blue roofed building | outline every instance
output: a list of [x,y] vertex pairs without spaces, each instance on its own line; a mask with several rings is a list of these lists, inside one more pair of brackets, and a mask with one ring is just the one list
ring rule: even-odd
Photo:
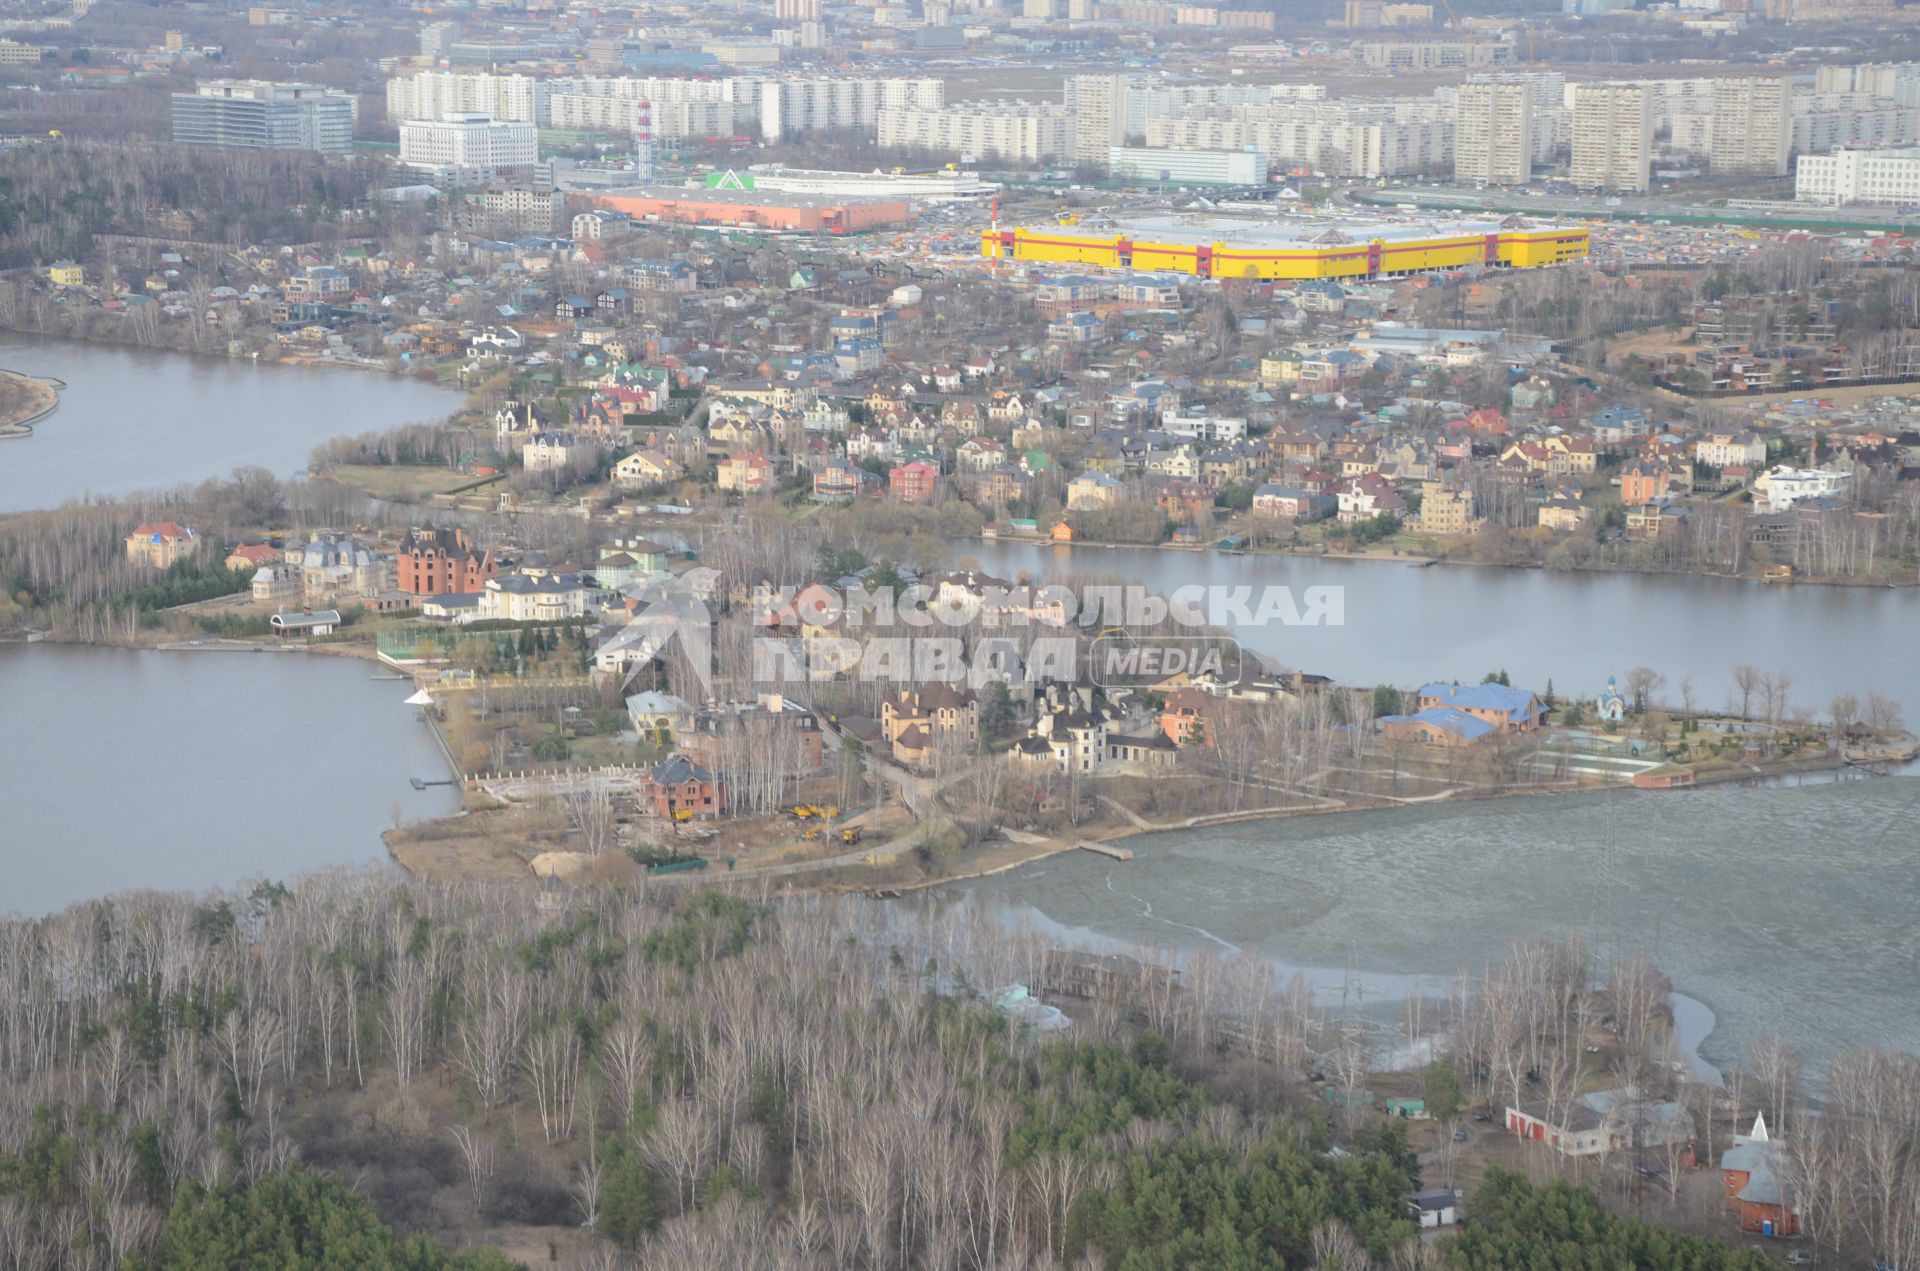
[[1472,745],[1501,734],[1501,728],[1458,708],[1438,707],[1419,711],[1411,715],[1386,715],[1378,720],[1383,735],[1390,741],[1409,741],[1424,745],[1445,746]]
[[1544,721],[1546,710],[1538,696],[1531,691],[1491,682],[1468,686],[1436,682],[1425,685],[1419,690],[1418,703],[1421,712],[1442,708],[1456,709],[1506,732],[1520,733],[1532,731]]

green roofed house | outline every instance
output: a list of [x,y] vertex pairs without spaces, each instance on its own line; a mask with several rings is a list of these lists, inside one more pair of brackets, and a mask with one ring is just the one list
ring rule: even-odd
[[1423,1098],[1390,1097],[1384,1101],[1383,1110],[1389,1116],[1396,1116],[1408,1119],[1430,1119]]

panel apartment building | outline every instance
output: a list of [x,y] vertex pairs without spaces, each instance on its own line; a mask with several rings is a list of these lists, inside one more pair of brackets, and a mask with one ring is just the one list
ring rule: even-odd
[[396,123],[407,120],[438,120],[454,114],[485,114],[499,120],[535,123],[545,122],[546,82],[525,74],[467,73],[424,71],[389,79],[386,88],[387,119]]
[[1713,87],[1711,113],[1711,135],[1708,149],[1710,170],[1716,175],[1735,174],[1783,176],[1788,172],[1792,121],[1792,93],[1786,77],[1751,77],[1716,80]]
[[1459,88],[1454,147],[1454,173],[1456,180],[1479,184],[1522,185],[1530,179],[1534,154],[1533,125],[1533,87],[1525,82],[1469,81]]
[[1654,95],[1645,87],[1633,84],[1575,84],[1570,90],[1572,109],[1571,183],[1578,188],[1604,191],[1643,192],[1649,189],[1654,130]]
[[888,111],[936,111],[945,105],[945,82],[935,77],[783,77],[758,80],[758,114],[762,139],[768,142],[811,132],[854,131],[869,132],[877,127],[881,113]]
[[174,93],[171,100],[172,137],[176,144],[318,151],[330,155],[347,155],[352,147],[355,106],[352,96],[312,84],[217,80],[200,83],[192,93]]
[[929,150],[972,159],[994,159],[1031,162],[1050,162],[1074,156],[1073,114],[1059,104],[1010,101],[959,102],[939,109],[893,108],[880,110],[877,123],[877,143],[880,147]]
[[1073,118],[1072,158],[1077,165],[1103,167],[1107,164],[1109,149],[1125,144],[1130,81],[1128,76],[1113,74],[1079,74],[1066,77],[1063,102]]
[[658,77],[569,77],[550,80],[546,100],[547,116],[541,121],[558,130],[630,134],[636,101],[651,102],[655,136],[664,139],[734,135],[743,124],[757,118],[758,81],[737,78],[693,79]]
[[1223,118],[1201,111],[1147,122],[1146,137],[1149,145],[1230,150],[1255,149],[1267,155],[1275,168],[1305,167],[1334,176],[1366,178],[1451,170],[1455,127],[1450,112],[1429,99],[1380,99],[1367,101],[1306,102],[1232,108]]

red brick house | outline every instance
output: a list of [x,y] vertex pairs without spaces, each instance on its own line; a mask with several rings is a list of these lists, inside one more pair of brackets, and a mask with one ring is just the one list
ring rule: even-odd
[[1641,458],[1631,461],[1622,467],[1620,477],[1621,501],[1626,508],[1639,507],[1666,496],[1674,483],[1672,469],[1665,463],[1655,458]]
[[888,476],[889,494],[893,499],[905,502],[929,504],[933,502],[937,489],[939,474],[933,466],[923,461],[915,461],[891,469]]
[[1170,741],[1179,747],[1197,742],[1212,748],[1213,742],[1212,718],[1219,700],[1205,691],[1195,689],[1178,689],[1169,696],[1159,718],[1160,727]]
[[497,576],[497,567],[491,552],[479,553],[465,531],[458,529],[411,529],[400,547],[396,560],[397,588],[415,596],[476,594],[484,591],[487,581]]
[[641,798],[654,816],[676,820],[714,818],[719,812],[720,784],[711,772],[683,754],[675,754],[651,766],[641,789]]

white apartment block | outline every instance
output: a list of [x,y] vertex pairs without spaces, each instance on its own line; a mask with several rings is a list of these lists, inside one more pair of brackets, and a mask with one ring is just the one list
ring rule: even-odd
[[1468,82],[1459,89],[1453,158],[1455,179],[1483,184],[1520,185],[1530,180],[1534,153],[1532,121],[1533,87],[1524,82]]
[[1126,95],[1124,130],[1127,137],[1144,137],[1149,120],[1185,116],[1217,115],[1239,106],[1266,106],[1296,102],[1321,102],[1327,98],[1326,86],[1319,84],[1288,84],[1266,85],[1227,84],[1171,85],[1131,80]]
[[1898,146],[1920,142],[1920,105],[1904,106],[1892,98],[1854,92],[1839,94],[1796,95],[1792,102],[1791,145],[1795,154],[1822,154],[1850,145]]
[[1744,174],[1781,177],[1787,173],[1791,140],[1792,100],[1789,81],[1783,76],[1720,79],[1714,83],[1709,164],[1714,174]]
[[1890,149],[1844,149],[1828,155],[1801,155],[1796,162],[1795,197],[1800,201],[1831,206],[1851,204],[1920,205],[1920,147]]
[[406,166],[463,176],[492,173],[505,169],[533,167],[537,162],[537,129],[531,122],[498,120],[483,114],[458,114],[445,119],[406,121],[399,124],[399,161]]
[[769,142],[810,132],[875,129],[883,111],[936,111],[945,104],[944,81],[933,77],[798,77],[762,80],[759,86],[759,113],[761,137]]
[[913,148],[956,154],[967,159],[994,159],[1030,162],[1049,162],[1072,157],[1074,141],[1073,115],[1058,104],[1015,101],[962,102],[938,109],[903,107],[880,110],[877,122],[877,144],[884,148]]
[[1571,183],[1579,188],[1608,191],[1644,192],[1649,188],[1654,129],[1653,92],[1638,84],[1579,84],[1569,90],[1572,101]]
[[1865,93],[1877,97],[1891,99],[1901,106],[1920,106],[1920,63],[1902,63],[1818,68],[1816,75],[1815,94],[1844,93]]
[[1368,68],[1419,70],[1468,68],[1473,69],[1512,64],[1515,60],[1515,45],[1507,42],[1458,40],[1425,40],[1421,41],[1371,41],[1356,46],[1355,55]]
[[549,81],[544,122],[558,130],[627,134],[632,128],[634,102],[651,102],[655,137],[668,140],[694,136],[727,136],[739,131],[740,125],[757,117],[758,80],[734,78],[694,79],[656,77],[568,77]]
[[1071,157],[1077,164],[1097,167],[1106,165],[1110,148],[1123,145],[1126,139],[1126,118],[1130,81],[1126,75],[1104,74],[1079,74],[1067,76],[1064,89],[1064,102],[1073,119],[1073,140]]
[[1400,106],[1385,102],[1332,102],[1286,106],[1236,108],[1227,119],[1203,115],[1149,120],[1145,135],[1150,146],[1227,150],[1255,149],[1267,155],[1274,168],[1304,167],[1333,176],[1366,178],[1445,171],[1451,168],[1454,126],[1446,112],[1433,103],[1417,101]]
[[[652,128],[656,139],[675,140],[689,137],[730,136],[739,131],[740,118],[734,103],[725,101],[654,101],[651,108]],[[554,94],[549,100],[550,126],[557,130],[608,133],[627,135],[632,129],[635,101],[651,99],[602,97],[573,94]]]
[[437,120],[456,114],[485,114],[499,120],[537,123],[543,121],[546,83],[523,74],[465,73],[424,71],[388,80],[386,91],[387,115],[390,121]]

